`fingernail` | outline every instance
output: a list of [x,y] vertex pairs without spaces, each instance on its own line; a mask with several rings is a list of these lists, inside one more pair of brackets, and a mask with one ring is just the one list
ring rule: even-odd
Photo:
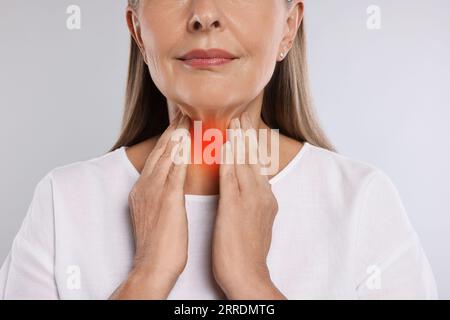
[[239,119],[238,118],[236,123],[237,129],[237,134],[240,139],[242,136],[242,130],[241,123]]
[[239,120],[237,118],[233,118],[230,123],[230,126],[234,129],[239,128]]
[[251,120],[250,116],[248,112],[245,112],[244,115],[246,119],[250,124],[251,122]]
[[237,128],[237,136],[240,138],[244,137],[243,136],[242,131],[243,130],[239,128],[238,130]]

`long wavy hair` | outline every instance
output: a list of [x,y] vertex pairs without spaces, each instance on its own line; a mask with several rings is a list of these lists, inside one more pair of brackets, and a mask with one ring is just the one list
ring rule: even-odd
[[[277,63],[271,79],[264,90],[261,118],[270,128],[279,129],[280,133],[301,142],[306,142],[332,151],[336,151],[320,126],[314,110],[310,92],[306,52],[305,28],[303,19],[292,47],[285,59]],[[131,146],[155,136],[160,135],[169,125],[169,119],[167,101],[165,97],[154,84],[147,66],[137,44],[131,36],[128,73],[125,100],[125,105],[121,130],[119,137],[110,151],[113,151],[123,146]],[[128,0],[129,5],[136,8],[140,0]]]

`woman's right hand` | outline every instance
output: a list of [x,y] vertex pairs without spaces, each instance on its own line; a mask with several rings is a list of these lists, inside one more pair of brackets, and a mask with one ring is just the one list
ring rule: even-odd
[[148,157],[140,177],[129,194],[129,203],[135,242],[135,248],[134,267],[126,280],[114,293],[111,298],[116,299],[166,299],[175,282],[186,266],[188,254],[188,225],[184,197],[184,185],[188,163],[176,164],[172,161],[172,152],[175,152],[175,148],[185,143],[186,150],[190,150],[190,138],[182,142],[172,141],[171,137],[176,129],[185,129],[189,132],[189,118],[178,113],[176,118],[159,139],[156,145]]

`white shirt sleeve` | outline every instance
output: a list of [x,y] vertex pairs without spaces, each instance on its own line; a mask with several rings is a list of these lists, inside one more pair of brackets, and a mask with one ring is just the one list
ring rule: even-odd
[[28,208],[26,216],[13,242],[12,247],[0,271],[0,298],[5,299],[41,299],[45,300],[54,299],[58,299],[58,292],[55,281],[54,272],[54,224],[53,205],[52,184],[51,173],[49,173],[39,181],[35,188],[32,200]]
[[377,171],[371,178],[367,186],[365,196],[361,208],[358,226],[356,249],[356,288],[359,299],[437,299],[437,292],[434,277],[430,266],[417,235],[410,222],[398,192],[391,180],[383,171]]

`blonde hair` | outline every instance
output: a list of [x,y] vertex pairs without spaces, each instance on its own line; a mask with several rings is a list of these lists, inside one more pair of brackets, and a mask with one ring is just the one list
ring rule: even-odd
[[[292,48],[287,56],[276,65],[273,76],[264,90],[263,101],[261,113],[262,120],[271,128],[278,129],[280,133],[301,142],[306,142],[332,151],[336,151],[321,128],[315,114],[310,93],[306,55],[305,27],[303,19]],[[120,136],[110,151],[114,150],[123,146],[131,146],[160,134],[169,126],[169,119],[166,99],[155,85],[140,51],[133,38],[131,36],[128,75],[125,105]],[[139,0],[128,0],[130,6],[135,7],[139,5]]]

